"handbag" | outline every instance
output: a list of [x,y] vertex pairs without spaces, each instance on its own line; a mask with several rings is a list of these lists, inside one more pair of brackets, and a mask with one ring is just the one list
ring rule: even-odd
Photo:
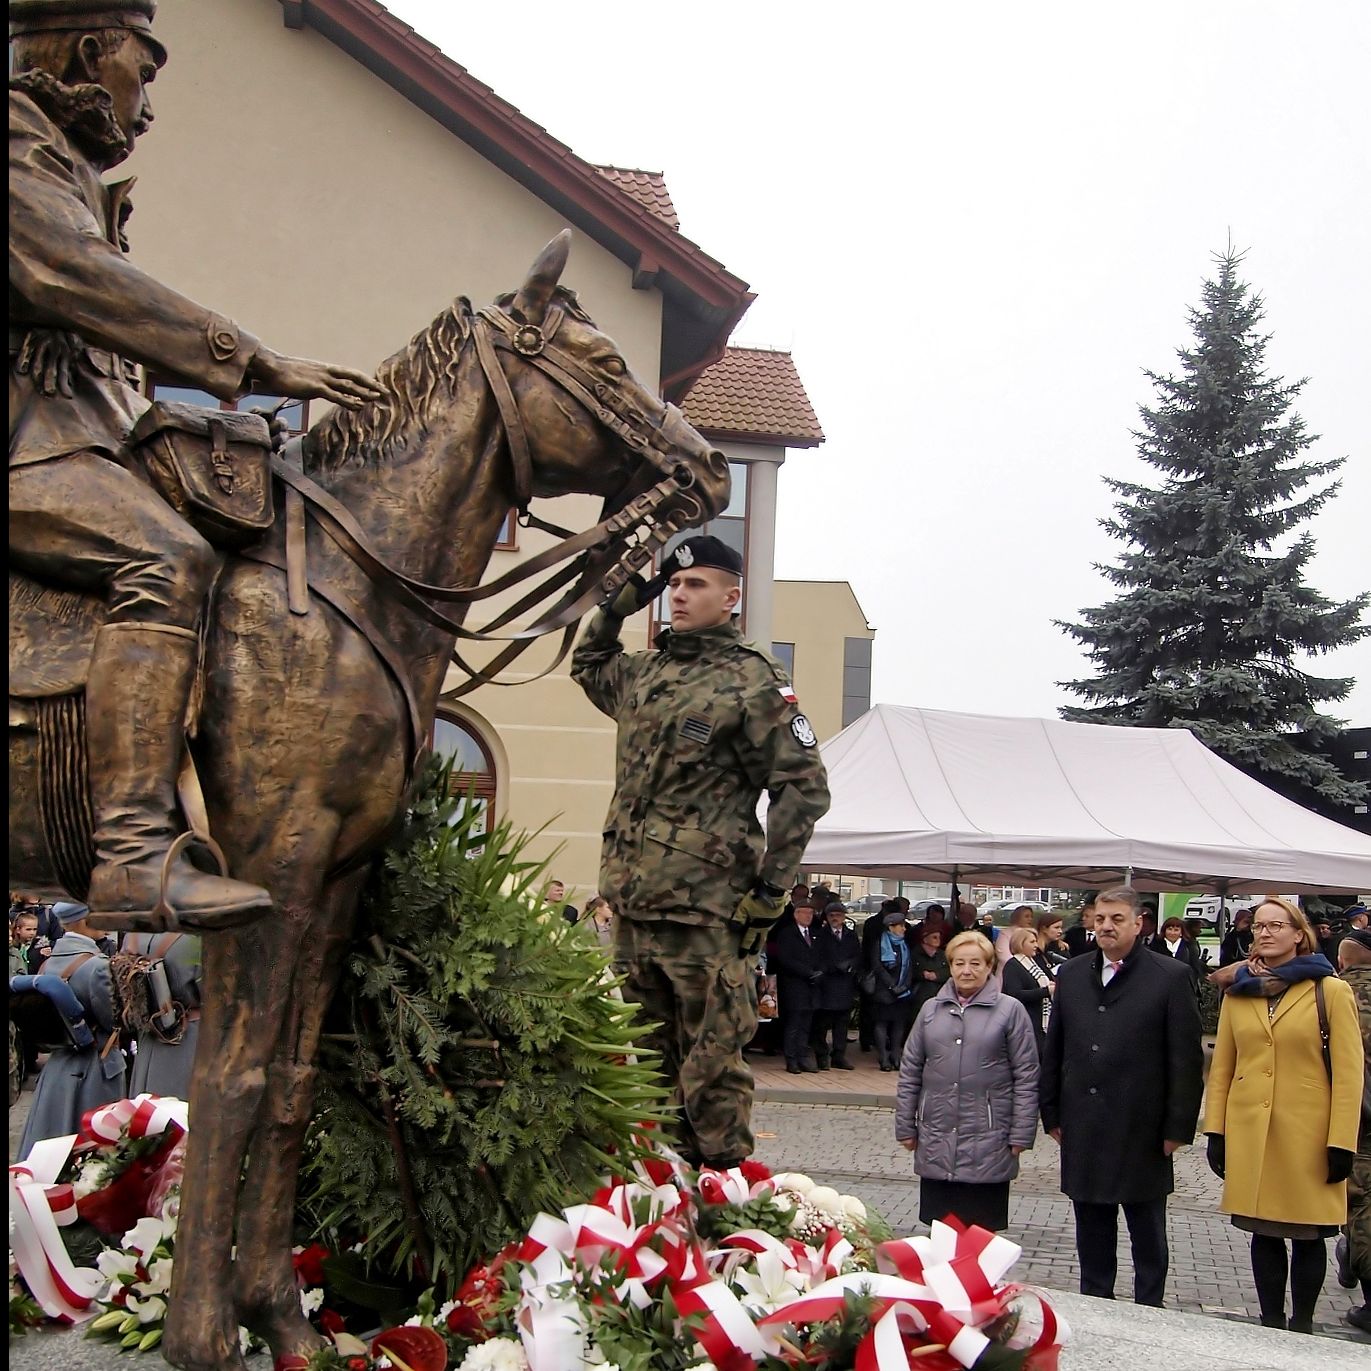
[[153,402],[133,428],[128,444],[156,489],[180,515],[215,547],[237,549],[259,540],[271,526],[275,516],[270,462],[273,442],[266,418],[260,413],[219,411],[182,403]]
[[859,978],[859,986],[863,994],[867,996],[874,995],[876,988],[876,976],[874,970],[866,973]]

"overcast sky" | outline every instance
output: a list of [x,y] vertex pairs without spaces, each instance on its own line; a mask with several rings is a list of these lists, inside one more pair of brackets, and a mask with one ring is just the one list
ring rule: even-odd
[[[664,172],[686,234],[759,293],[733,341],[791,349],[828,438],[818,450],[793,452],[781,475],[777,576],[849,580],[876,631],[874,700],[989,713],[1049,714],[1069,698],[1054,682],[1089,672],[1079,650],[1051,624],[1110,597],[1093,565],[1117,551],[1096,523],[1110,505],[1100,475],[1151,479],[1133,452],[1138,405],[1153,396],[1142,370],[1171,371],[1204,277],[1229,237],[1248,252],[1244,274],[1265,297],[1273,374],[1310,379],[1297,408],[1319,438],[1313,457],[1347,456],[1342,492],[1311,525],[1320,545],[1309,580],[1328,596],[1346,599],[1371,585],[1371,261],[1371,80],[1371,5],[1365,0],[1154,0],[1150,3],[770,3],[700,0],[688,5],[521,3],[453,6],[444,0],[388,0],[391,9],[585,159]],[[1316,668],[1361,678],[1341,716],[1371,725],[1371,644],[1361,643]]]

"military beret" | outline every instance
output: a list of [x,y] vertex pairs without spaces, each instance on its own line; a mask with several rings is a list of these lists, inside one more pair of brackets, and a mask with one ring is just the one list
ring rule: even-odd
[[152,35],[151,26],[156,10],[156,0],[9,0],[9,30],[11,38],[41,32],[92,32],[104,29],[124,29],[138,33],[149,45],[159,66],[166,62],[166,48]]
[[81,921],[89,915],[89,907],[83,903],[68,901],[58,901],[52,905],[52,914],[64,925]]
[[683,540],[662,562],[662,574],[668,577],[678,571],[693,567],[708,567],[718,569],[741,577],[743,573],[742,560],[738,553],[718,538],[710,535],[700,535]]

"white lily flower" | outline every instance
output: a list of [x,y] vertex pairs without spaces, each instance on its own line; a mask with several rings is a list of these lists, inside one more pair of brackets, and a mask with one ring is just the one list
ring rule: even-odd
[[96,1267],[107,1280],[116,1283],[121,1275],[135,1276],[139,1258],[131,1253],[117,1249],[107,1248],[100,1252],[96,1258]]
[[743,1303],[750,1313],[758,1315],[769,1313],[794,1299],[804,1286],[804,1277],[797,1271],[786,1266],[777,1254],[767,1251],[758,1254],[755,1263],[755,1272],[742,1267],[733,1278],[733,1284],[738,1289]]
[[163,1241],[172,1235],[175,1227],[160,1219],[146,1215],[125,1233],[121,1244],[124,1248],[138,1253],[140,1257],[146,1257]]
[[318,1311],[323,1306],[324,1293],[322,1288],[314,1288],[300,1289],[299,1294],[302,1312],[307,1318]]
[[158,1258],[147,1265],[148,1279],[139,1283],[139,1288],[147,1294],[166,1295],[170,1290],[173,1268],[172,1258]]
[[126,1301],[125,1307],[129,1313],[135,1315],[142,1326],[160,1321],[165,1317],[167,1306],[166,1300],[156,1295],[143,1299],[130,1295]]

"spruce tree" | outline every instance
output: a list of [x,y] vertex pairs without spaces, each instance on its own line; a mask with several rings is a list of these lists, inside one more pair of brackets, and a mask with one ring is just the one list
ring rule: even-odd
[[1343,722],[1318,711],[1319,704],[1345,699],[1355,679],[1314,675],[1299,664],[1371,634],[1362,617],[1369,595],[1336,604],[1303,581],[1316,544],[1309,531],[1297,531],[1339,490],[1339,481],[1324,482],[1346,459],[1311,461],[1303,455],[1317,441],[1291,407],[1306,382],[1287,383],[1266,373],[1263,301],[1238,277],[1242,255],[1230,248],[1215,257],[1218,275],[1204,283],[1202,305],[1189,311],[1195,344],[1178,352],[1182,368],[1176,377],[1145,372],[1158,391],[1156,404],[1140,407],[1143,428],[1135,433],[1139,457],[1162,474],[1156,486],[1104,478],[1117,498],[1114,517],[1100,520],[1110,535],[1127,545],[1116,565],[1096,567],[1120,594],[1061,627],[1083,645],[1097,675],[1061,684],[1089,703],[1060,711],[1069,720],[1121,725],[1188,728],[1222,757],[1285,793],[1310,792],[1339,807],[1364,801],[1368,787],[1345,777],[1323,753]]

